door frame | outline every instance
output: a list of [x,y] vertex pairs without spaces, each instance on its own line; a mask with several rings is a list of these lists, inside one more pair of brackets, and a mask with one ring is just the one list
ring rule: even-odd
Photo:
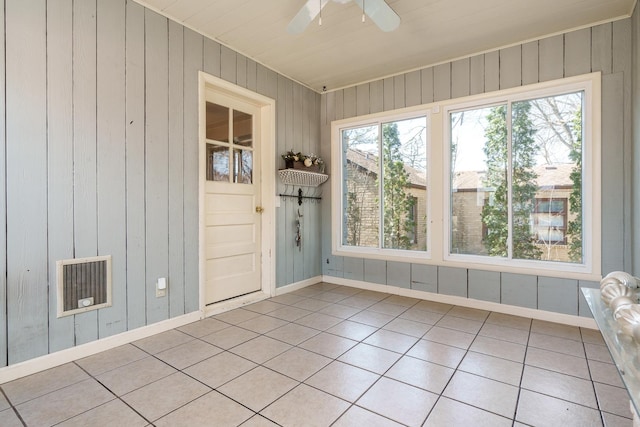
[[261,128],[257,130],[261,133],[260,176],[253,179],[260,179],[261,185],[261,202],[264,210],[261,216],[261,290],[257,291],[257,295],[251,294],[245,297],[240,297],[214,304],[216,311],[221,311],[228,307],[237,306],[240,299],[258,299],[275,296],[275,252],[274,245],[276,233],[275,226],[275,162],[276,104],[275,100],[206,73],[200,70],[198,74],[199,106],[199,133],[198,144],[199,194],[198,198],[199,218],[199,254],[198,258],[199,270],[199,306],[203,317],[212,310],[205,303],[206,277],[205,206],[206,154],[206,91],[210,90],[224,94],[254,105],[259,108]]

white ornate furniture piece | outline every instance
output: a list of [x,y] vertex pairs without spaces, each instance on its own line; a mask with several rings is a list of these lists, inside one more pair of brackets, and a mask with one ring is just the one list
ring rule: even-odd
[[581,288],[581,289],[610,353],[630,397],[630,407],[633,417],[633,427],[640,427],[640,419],[638,415],[640,408],[640,304],[638,304],[638,279],[623,272],[613,272],[602,279],[600,289]]

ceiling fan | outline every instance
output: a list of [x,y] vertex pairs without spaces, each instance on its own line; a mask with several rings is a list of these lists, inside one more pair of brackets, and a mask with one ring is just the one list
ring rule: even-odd
[[[353,0],[362,8],[363,12],[363,21],[365,13],[382,31],[389,32],[394,30],[400,25],[400,18],[389,6],[384,0]],[[321,10],[330,0],[308,0],[307,2],[290,22],[286,30],[292,34],[301,34],[311,22],[320,14]],[[335,2],[345,4],[352,0],[332,0]],[[321,24],[321,16],[320,18],[320,26]]]

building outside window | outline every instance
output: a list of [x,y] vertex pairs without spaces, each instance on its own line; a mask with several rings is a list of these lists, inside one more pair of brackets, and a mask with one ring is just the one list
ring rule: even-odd
[[450,253],[511,259],[551,261],[579,264],[583,262],[583,228],[581,223],[583,215],[582,157],[583,149],[583,91],[522,100],[509,100],[498,104],[468,108],[450,112],[450,222],[451,226]]
[[549,244],[556,244],[565,245],[567,240],[566,232],[567,216],[567,198],[562,199],[536,199],[533,217],[533,228],[535,232],[538,244],[546,245]]
[[407,119],[387,121],[341,130],[343,210],[342,245],[346,246],[392,250],[426,250],[426,176],[427,170],[426,147],[426,117],[415,117]]

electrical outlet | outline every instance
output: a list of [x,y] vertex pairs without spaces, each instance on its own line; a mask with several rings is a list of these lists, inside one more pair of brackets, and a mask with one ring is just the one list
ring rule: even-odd
[[165,278],[159,278],[156,284],[156,296],[157,298],[164,297],[166,296],[167,288],[167,279]]

